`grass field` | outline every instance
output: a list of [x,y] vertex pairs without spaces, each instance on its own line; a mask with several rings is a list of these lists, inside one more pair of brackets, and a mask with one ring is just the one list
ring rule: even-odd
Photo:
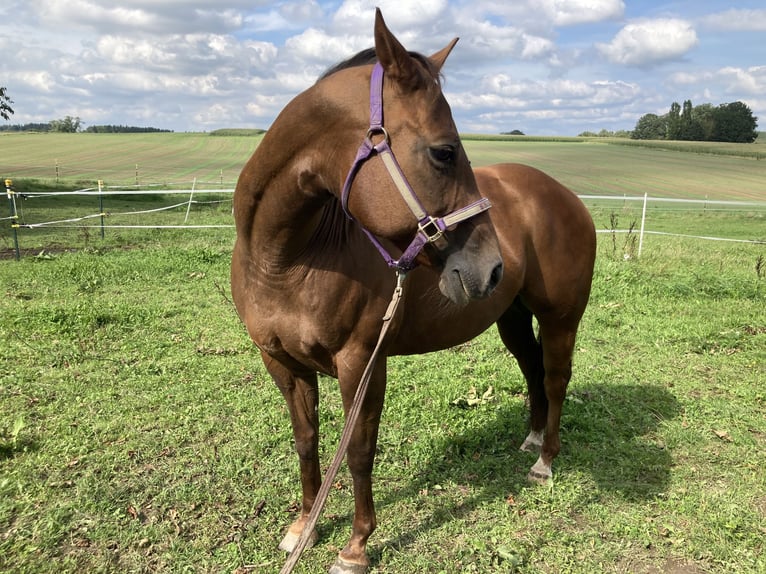
[[[469,138],[464,143],[475,166],[507,161],[526,163],[548,172],[580,195],[604,195],[616,198],[650,196],[647,231],[669,232],[747,240],[766,240],[764,213],[766,197],[766,161],[751,159],[753,149],[765,147],[758,144],[707,144],[708,153],[696,153],[699,144],[679,142],[655,142],[653,147],[631,145],[622,140],[567,138]],[[190,189],[196,177],[196,188],[232,189],[242,166],[262,136],[236,133],[218,137],[208,134],[0,134],[0,178],[11,178],[18,194],[94,188],[100,178],[106,186],[134,186],[137,179],[141,185],[166,184],[164,188]],[[230,195],[197,194],[194,199],[200,202],[220,202],[194,205],[187,215],[186,206],[148,214],[133,214],[138,211],[157,210],[184,202],[189,196],[161,194],[163,187],[144,188],[158,190],[155,196],[108,196],[101,205],[96,197],[58,197],[19,199],[17,205],[21,223],[35,224],[107,213],[105,225],[230,225]],[[51,227],[19,230],[21,249],[30,254],[44,248],[87,247],[100,239],[100,219],[92,218]],[[600,230],[625,229],[641,221],[641,203],[587,200]],[[650,201],[657,197],[716,201],[733,200],[761,202],[759,207],[735,208],[710,204],[678,205]],[[143,241],[146,230],[110,229],[106,234],[116,245]],[[15,243],[7,226],[0,233],[6,255]],[[743,208],[747,216],[762,225],[740,225]],[[59,166],[59,182],[55,176],[56,160]]]
[[218,137],[196,133],[98,134],[30,133],[12,134],[0,134],[0,177],[16,179],[37,179],[49,183],[58,180],[69,184],[80,182],[83,187],[91,187],[100,179],[108,185],[129,185],[138,183],[191,182],[195,177],[200,182],[220,183],[221,179],[231,188],[241,169],[261,138],[244,136]]
[[[606,142],[599,138],[580,141],[570,138],[563,141],[532,139],[466,139],[465,146],[473,164],[477,166],[510,161],[533,165],[552,175],[579,194],[644,195],[721,199],[766,200],[766,161],[751,159],[750,154],[765,147],[758,144],[716,144],[708,147],[712,153],[694,153],[698,145],[691,142],[674,142],[675,150],[667,149],[667,142],[655,142],[653,147],[630,146],[619,140]],[[55,182],[58,161],[59,180],[68,184],[81,182],[83,187],[92,187],[99,178],[107,185],[135,185],[137,165],[139,183],[190,182],[195,178],[200,182],[233,185],[241,169],[262,136],[241,136],[219,137],[195,133],[120,134],[52,134],[0,134],[0,178],[37,179],[46,183]]]
[[[563,448],[551,487],[529,486],[524,477],[534,458],[516,450],[526,431],[522,377],[493,330],[468,345],[428,356],[393,359],[375,476],[380,526],[370,543],[374,572],[687,572],[763,572],[766,567],[766,436],[764,380],[766,376],[766,290],[762,246],[709,244],[673,238],[648,239],[647,257],[626,261],[602,235],[592,298],[578,341],[574,375],[563,419]],[[154,236],[137,249],[97,249],[0,263],[2,338],[0,397],[0,572],[277,572],[283,559],[275,544],[296,511],[299,489],[287,414],[280,396],[254,354],[226,295],[231,236],[223,230],[205,235]],[[348,534],[352,506],[349,476],[343,470],[320,523],[321,543],[303,557],[298,572],[324,572]],[[343,423],[335,381],[322,379],[322,458],[329,462]],[[467,410],[452,404],[476,389],[480,395],[492,387],[491,399]]]
[[[554,467],[554,483],[540,488],[524,480],[535,457],[516,450],[525,434],[524,382],[493,329],[466,345],[439,353],[392,359],[375,473],[379,527],[369,543],[374,573],[464,572],[693,574],[766,571],[766,390],[766,246],[648,236],[641,259],[635,257],[635,235],[601,234],[592,296],[578,340],[574,374],[562,424],[563,449]],[[275,546],[295,514],[300,493],[287,411],[237,319],[227,292],[233,230],[108,229],[104,241],[94,229],[79,226],[69,230],[23,230],[22,242],[77,247],[72,253],[54,249],[18,261],[0,261],[0,341],[0,572],[277,572],[285,558]],[[501,158],[552,164],[562,182],[569,177],[608,190],[617,156],[627,171],[632,160],[604,144],[502,144],[502,150],[467,142],[475,164]],[[303,557],[296,572],[324,573],[348,535],[353,504],[349,474],[343,469],[319,525],[320,543]],[[756,239],[765,235],[763,211],[689,211],[677,209],[654,212],[652,221],[675,229],[708,230]],[[660,160],[685,154],[623,148],[648,170],[631,175],[632,186],[657,185],[662,171],[694,196],[709,155],[686,154],[686,162]],[[336,381],[321,378],[322,459],[329,463],[343,425]],[[621,227],[636,216],[633,205],[593,206],[599,228]],[[231,221],[226,204],[196,205],[193,222]],[[166,204],[167,196],[120,198],[119,210]],[[743,159],[753,170],[732,193],[749,186],[763,200],[756,175],[764,162]],[[475,390],[481,396],[487,399],[468,409],[455,405]],[[51,198],[38,212],[48,218],[65,208]],[[95,199],[79,197],[76,212],[89,207]],[[159,179],[173,182],[178,174],[164,171]],[[185,207],[166,216],[184,219]]]

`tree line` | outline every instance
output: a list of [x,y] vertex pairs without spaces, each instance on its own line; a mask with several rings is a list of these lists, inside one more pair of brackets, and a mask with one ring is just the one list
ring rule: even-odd
[[172,132],[172,130],[168,130],[151,127],[140,127],[124,125],[92,125],[83,130],[81,121],[79,117],[67,116],[61,119],[43,123],[31,123],[0,126],[0,131],[13,131],[24,132],[28,131],[41,132],[75,133],[83,131],[89,133],[139,133]]
[[645,114],[640,118],[631,134],[631,139],[647,139],[752,143],[758,138],[757,119],[747,105],[740,101],[721,104],[717,107],[710,103],[693,106],[691,100],[684,100],[683,105],[673,102],[668,113],[663,115]]

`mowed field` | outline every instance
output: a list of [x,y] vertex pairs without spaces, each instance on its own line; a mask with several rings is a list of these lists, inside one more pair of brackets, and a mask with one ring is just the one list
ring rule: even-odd
[[[557,141],[514,139],[466,139],[464,143],[473,164],[478,166],[502,162],[525,163],[546,171],[579,194],[642,195],[646,192],[653,196],[711,199],[766,200],[766,159],[752,159],[753,150],[766,150],[762,144],[718,144],[707,146],[680,144],[680,149],[708,149],[711,153],[675,151],[661,147],[641,147],[608,143],[598,139]],[[91,186],[100,179],[107,185],[135,185],[137,172],[139,183],[190,182],[195,178],[201,183],[234,183],[242,167],[260,141],[261,136],[233,136],[221,137],[195,133],[115,134],[0,134],[0,177],[17,179],[26,178],[55,181],[57,164],[59,180]]]
[[100,179],[107,185],[135,184],[137,171],[140,183],[191,182],[195,177],[201,182],[220,183],[221,177],[232,186],[240,171],[260,140],[260,136],[246,137],[239,136],[218,137],[197,133],[99,134],[56,134],[35,133],[31,134],[0,134],[0,175],[6,178],[32,178],[55,182],[58,168],[59,180],[69,183],[79,182],[89,186]]

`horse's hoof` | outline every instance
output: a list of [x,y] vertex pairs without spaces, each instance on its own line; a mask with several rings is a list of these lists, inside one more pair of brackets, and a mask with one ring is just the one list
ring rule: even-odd
[[[282,540],[279,545],[279,549],[291,554],[297,543],[300,536],[289,531],[288,531]],[[310,548],[318,541],[318,535],[315,529],[311,534],[305,548]]]
[[527,476],[527,480],[530,482],[540,484],[546,484],[552,477],[552,471],[550,466],[544,463],[541,456],[530,470]]
[[368,570],[368,566],[366,565],[351,563],[344,560],[338,557],[333,565],[330,569],[328,574],[367,574]]
[[530,471],[527,476],[527,480],[532,483],[543,485],[547,484],[551,477],[552,476],[548,476],[532,471]]

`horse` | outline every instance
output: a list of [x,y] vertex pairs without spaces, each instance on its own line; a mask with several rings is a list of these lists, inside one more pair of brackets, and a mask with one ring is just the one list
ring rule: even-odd
[[391,294],[402,288],[401,304],[391,320],[381,353],[373,363],[368,387],[345,457],[353,480],[354,508],[351,535],[329,571],[334,574],[359,574],[368,571],[367,540],[376,527],[371,477],[386,383],[387,357],[436,351],[466,342],[496,323],[503,342],[516,359],[529,387],[530,431],[520,448],[541,453],[527,477],[539,483],[552,477],[551,466],[560,449],[559,427],[577,329],[589,297],[595,254],[595,231],[587,209],[573,193],[552,178],[529,166],[506,164],[472,169],[441,88],[441,70],[457,39],[429,57],[407,51],[387,27],[378,9],[374,26],[375,47],[335,67],[286,105],[242,170],[233,196],[236,233],[231,266],[231,290],[235,307],[267,369],[287,403],[300,467],[302,498],[300,515],[288,528],[279,548],[291,553],[306,524],[322,481],[318,451],[318,372],[338,379],[344,411],[347,416],[362,374],[376,346]]

